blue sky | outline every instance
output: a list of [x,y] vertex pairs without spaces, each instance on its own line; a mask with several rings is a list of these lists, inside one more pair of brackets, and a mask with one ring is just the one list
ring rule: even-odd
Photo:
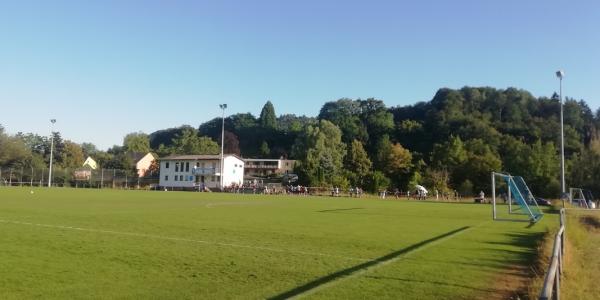
[[271,99],[278,114],[290,113],[316,116],[323,103],[343,97],[358,98],[377,97],[389,106],[404,105],[430,100],[439,87],[486,86],[504,88],[512,86],[528,90],[537,96],[549,96],[559,88],[553,71],[565,69],[564,95],[587,101],[593,110],[600,108],[600,2],[594,1],[290,1],[0,1],[0,122],[10,133],[23,132],[49,133],[49,118],[57,118],[56,130],[75,142],[91,142],[103,149],[121,142],[126,133],[137,131],[149,132],[185,124],[196,126],[221,114],[218,103],[228,103],[228,113],[250,112],[257,115],[265,102]]

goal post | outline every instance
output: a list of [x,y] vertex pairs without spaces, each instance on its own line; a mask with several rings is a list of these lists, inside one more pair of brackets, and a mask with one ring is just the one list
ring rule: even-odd
[[[531,192],[524,179],[520,176],[513,176],[509,174],[494,172],[491,173],[492,187],[492,214],[494,220],[501,220],[498,216],[498,207],[499,207],[496,195],[497,189],[505,189],[506,191],[501,194],[508,207],[508,215],[517,214],[528,215],[530,222],[537,222],[543,215],[539,207],[535,198]],[[518,205],[513,208],[513,203]],[[497,182],[496,178],[502,179]]]
[[582,208],[590,209],[593,201],[594,201],[593,196],[590,190],[585,190],[581,188],[569,188],[569,196],[568,200],[571,205],[576,205]]

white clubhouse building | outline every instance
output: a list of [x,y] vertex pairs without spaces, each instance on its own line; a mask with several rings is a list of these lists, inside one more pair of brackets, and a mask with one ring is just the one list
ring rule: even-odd
[[196,189],[205,187],[211,189],[220,189],[220,176],[223,176],[223,185],[226,187],[233,185],[239,185],[243,184],[244,170],[244,161],[236,155],[230,154],[224,154],[224,160],[223,173],[220,169],[220,155],[174,155],[160,159],[160,172],[159,187],[164,188],[187,189]]

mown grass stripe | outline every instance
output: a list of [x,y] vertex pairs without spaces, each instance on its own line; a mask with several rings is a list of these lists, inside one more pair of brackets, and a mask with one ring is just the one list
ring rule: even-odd
[[130,236],[155,239],[204,244],[220,246],[226,247],[243,248],[283,253],[288,253],[300,255],[316,256],[336,258],[353,261],[369,261],[369,259],[344,256],[323,253],[302,251],[281,249],[261,246],[245,245],[240,244],[216,242],[183,238],[176,237],[172,237],[149,234],[117,231],[98,229],[83,228],[79,227],[60,225],[43,224],[19,221],[0,219],[0,223],[24,225],[58,229],[63,229],[80,231],[109,234]]

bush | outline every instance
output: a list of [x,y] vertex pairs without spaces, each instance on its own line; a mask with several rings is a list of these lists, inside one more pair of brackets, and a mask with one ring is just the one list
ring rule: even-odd
[[378,171],[373,172],[367,176],[366,185],[366,190],[370,192],[375,193],[379,192],[380,190],[387,189],[390,185],[390,179],[385,176],[382,172]]
[[458,191],[460,195],[465,196],[471,196],[473,195],[474,187],[473,183],[469,180],[468,179],[463,182],[462,182],[458,188]]

